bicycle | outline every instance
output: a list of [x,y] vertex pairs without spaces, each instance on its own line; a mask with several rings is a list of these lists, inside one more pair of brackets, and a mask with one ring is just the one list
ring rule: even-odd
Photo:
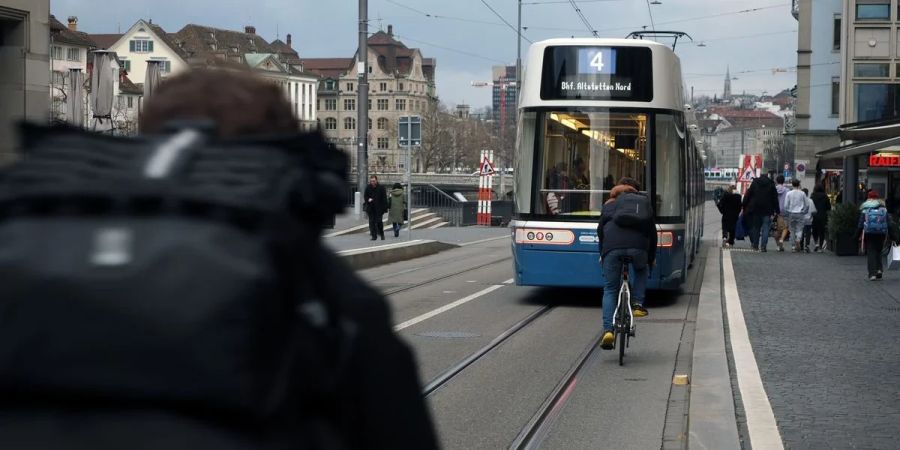
[[619,350],[619,364],[621,367],[624,363],[625,349],[629,344],[630,338],[635,336],[635,329],[633,312],[631,306],[631,290],[629,282],[629,268],[633,261],[631,257],[624,256],[619,258],[622,262],[622,281],[618,296],[618,302],[614,313],[613,330],[616,336],[615,343]]

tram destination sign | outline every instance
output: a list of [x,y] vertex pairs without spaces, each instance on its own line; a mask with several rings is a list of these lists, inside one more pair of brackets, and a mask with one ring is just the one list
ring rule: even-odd
[[645,47],[597,47],[575,46],[553,46],[545,49],[541,87],[541,99],[546,100],[608,100],[650,102],[653,98],[652,61],[652,51]]

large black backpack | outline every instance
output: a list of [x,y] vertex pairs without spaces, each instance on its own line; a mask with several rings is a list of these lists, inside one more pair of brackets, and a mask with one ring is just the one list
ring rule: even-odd
[[334,301],[317,293],[314,280],[321,224],[341,208],[346,158],[314,134],[284,140],[211,143],[202,133],[188,129],[157,138],[129,140],[91,135],[74,130],[26,128],[25,158],[0,174],[0,448],[69,449],[147,449],[342,448],[344,443],[338,430],[334,392],[352,348],[352,328]]
[[613,220],[617,225],[628,228],[642,228],[648,226],[651,222],[653,218],[653,210],[648,196],[640,193],[631,192],[620,194],[615,201],[615,211]]

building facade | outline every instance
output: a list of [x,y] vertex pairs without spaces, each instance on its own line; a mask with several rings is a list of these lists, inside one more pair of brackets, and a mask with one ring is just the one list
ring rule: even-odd
[[[809,162],[811,167],[816,167],[817,163],[815,156],[817,152],[836,146],[840,141],[836,131],[840,121],[841,64],[843,0],[795,0],[792,13],[798,21],[797,81],[795,111],[796,124],[794,134],[790,137],[795,140],[795,160]],[[807,171],[807,180],[800,180],[806,185],[812,183],[816,175],[815,171]]]
[[493,66],[492,71],[492,118],[497,125],[498,129],[510,129],[515,122],[516,118],[518,91],[518,86],[516,78],[516,66]]
[[[368,127],[368,169],[370,173],[389,172],[399,172],[405,170],[405,148],[400,148],[398,136],[398,123],[401,116],[425,116],[436,107],[437,100],[435,88],[435,61],[422,55],[418,48],[409,48],[394,38],[393,27],[389,25],[387,32],[381,30],[368,38],[368,73],[369,95],[369,123],[362,125]],[[364,106],[357,103],[358,80],[354,58],[318,58],[302,59],[304,67],[320,76],[317,103],[319,126],[329,140],[349,154],[355,170],[357,141],[357,108]],[[413,156],[412,171],[423,170],[423,161],[417,156]]]
[[50,9],[49,0],[0,0],[0,165],[4,165],[15,159],[17,152],[14,126],[16,122],[24,119],[45,122],[49,116],[49,106],[50,86],[49,23]]
[[[84,75],[84,79],[89,79],[88,70],[88,62],[91,57],[91,51],[96,50],[96,45],[86,33],[79,32],[77,28],[77,17],[71,16],[66,20],[69,24],[65,25],[51,15],[49,21],[51,46],[50,51],[50,68],[51,72],[50,85],[50,120],[57,122],[68,122],[72,120],[68,115],[68,103],[76,100],[72,98],[71,69],[80,70]],[[80,99],[84,105],[83,111],[87,111],[87,103],[84,99]]]
[[900,71],[897,66],[900,61],[900,43],[898,43],[898,0],[845,0],[843,6],[842,44],[841,48],[842,60],[842,69],[841,76],[844,81],[841,90],[840,123],[849,123],[890,118],[900,115]]

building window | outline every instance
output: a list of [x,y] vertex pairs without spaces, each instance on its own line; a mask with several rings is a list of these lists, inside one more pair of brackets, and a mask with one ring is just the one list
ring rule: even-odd
[[858,77],[875,78],[885,78],[889,76],[889,63],[856,63],[854,66],[854,76]]
[[856,8],[856,20],[883,20],[885,21],[890,20],[890,6],[888,2],[883,3],[857,3]]
[[134,97],[132,96],[127,96],[127,107],[130,109],[134,107],[133,103]]
[[386,130],[388,127],[388,121],[386,118],[382,117],[377,119],[377,129],[380,130]]
[[63,56],[62,47],[58,46],[53,46],[51,49],[51,58],[54,60],[62,60]]
[[841,16],[835,16],[833,20],[833,49],[838,51],[841,47]]
[[890,118],[900,115],[900,85],[894,84],[856,84],[855,89],[856,111],[857,115],[856,121],[863,121],[876,120]]
[[80,49],[76,48],[68,48],[66,53],[66,58],[68,61],[72,61],[79,62],[81,59],[81,53]]
[[395,106],[397,111],[405,111],[406,109],[406,100],[404,99],[396,99]]
[[399,82],[399,86],[398,90],[402,92],[403,90],[404,92],[404,84],[403,82]]
[[329,79],[325,81],[325,89],[331,91],[335,90],[336,88],[336,81],[331,79]]
[[832,78],[831,91],[831,114],[836,116],[839,115],[840,84],[840,79],[841,78],[837,77]]
[[354,111],[356,108],[356,103],[355,99],[344,99],[344,109],[348,111]]
[[150,53],[154,51],[154,46],[152,40],[144,39],[134,39],[129,42],[129,48],[130,52],[137,53]]
[[348,117],[344,119],[344,129],[347,130],[355,130],[356,128],[356,120],[353,118]]
[[368,121],[368,130],[372,130],[373,123],[371,118],[369,118]]
[[379,85],[379,89],[382,93],[383,92],[387,91],[387,83],[383,82],[382,81]]
[[325,119],[325,129],[328,130],[336,130],[337,128],[337,120],[334,118],[329,117]]
[[336,99],[325,99],[325,110],[328,111],[333,111],[337,109],[336,106],[337,102]]
[[389,148],[389,138],[385,137],[378,137],[377,140],[377,149],[383,150]]
[[388,99],[378,99],[377,102],[377,109],[381,111],[385,111],[388,110]]
[[121,69],[128,73],[132,72],[131,71],[131,61],[127,59],[120,59],[120,65]]
[[160,60],[161,64],[160,65],[160,73],[164,75],[164,74],[168,74],[171,73],[171,61],[165,60]]
[[368,110],[371,110],[372,108],[372,99],[368,99]]
[[355,91],[354,90],[354,84],[352,83],[346,83],[346,91],[351,92]]

